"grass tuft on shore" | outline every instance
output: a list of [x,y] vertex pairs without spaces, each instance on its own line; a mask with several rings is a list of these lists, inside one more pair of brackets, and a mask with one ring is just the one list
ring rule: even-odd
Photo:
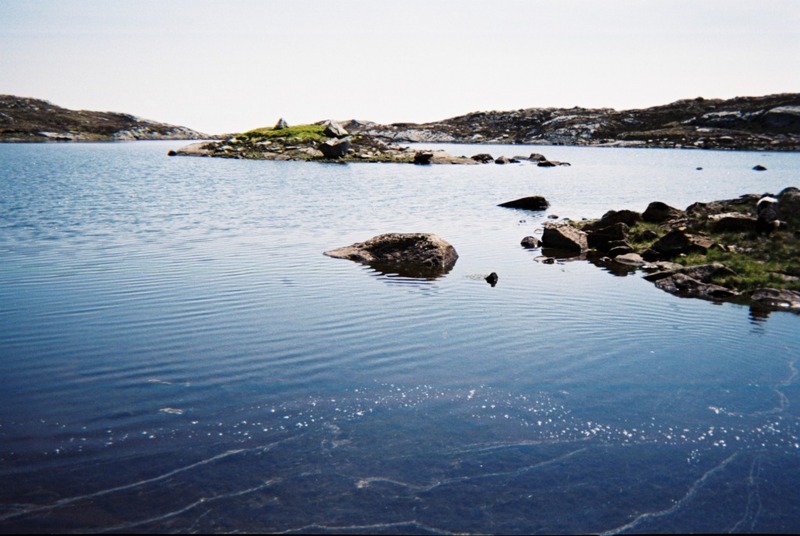
[[694,253],[676,258],[675,261],[686,266],[716,262],[722,263],[737,274],[715,278],[714,283],[743,292],[749,292],[759,288],[779,288],[800,291],[800,240],[790,231],[778,231],[769,236],[758,236],[753,233],[726,233],[713,236],[718,246],[710,248],[706,254]]

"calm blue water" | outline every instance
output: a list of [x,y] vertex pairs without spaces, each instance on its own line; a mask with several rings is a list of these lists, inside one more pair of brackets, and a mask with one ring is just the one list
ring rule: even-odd
[[[635,273],[622,278],[581,260],[544,264],[518,245],[550,216],[596,218],[611,208],[642,210],[654,199],[682,208],[691,203],[780,190],[799,183],[800,154],[541,147],[449,146],[453,154],[544,154],[573,165],[549,170],[530,165],[484,166],[335,165],[165,157],[182,142],[140,142],[121,144],[0,145],[0,532],[319,532],[374,533],[799,532],[800,528],[800,337],[800,317],[783,312],[757,319],[744,307],[677,298],[660,291]],[[408,279],[326,256],[321,252],[387,232],[433,231],[454,245],[461,256],[451,272],[436,280]],[[544,215],[499,208],[496,204],[535,193],[546,196],[553,206]],[[500,275],[494,289],[482,280],[492,270]]]

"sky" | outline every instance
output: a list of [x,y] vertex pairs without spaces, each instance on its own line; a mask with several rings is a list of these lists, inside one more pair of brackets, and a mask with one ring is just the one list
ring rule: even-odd
[[330,119],[358,119],[383,123],[436,121],[476,111],[572,106],[630,109],[664,104],[688,97],[728,98],[800,91],[800,0],[488,0],[0,0],[0,93],[39,98],[67,108],[122,112],[153,120],[185,126],[214,135],[273,125],[282,117],[291,125]]

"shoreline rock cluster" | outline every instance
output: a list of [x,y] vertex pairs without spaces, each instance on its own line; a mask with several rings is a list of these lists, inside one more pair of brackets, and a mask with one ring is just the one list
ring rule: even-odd
[[629,210],[609,211],[596,221],[545,223],[541,240],[525,236],[520,245],[529,248],[542,248],[545,263],[560,258],[583,258],[614,273],[626,274],[638,270],[645,272],[644,278],[663,290],[680,296],[748,304],[755,310],[788,310],[800,313],[800,188],[789,187],[776,194],[747,194],[735,199],[693,204],[683,210],[658,202],[651,202],[643,213]]
[[494,157],[486,152],[469,157],[452,155],[442,150],[416,150],[383,141],[368,134],[352,134],[339,123],[330,121],[292,127],[281,118],[272,129],[259,129],[227,137],[223,140],[202,142],[168,152],[168,156],[200,156],[239,159],[251,159],[285,161],[306,161],[348,163],[360,162],[387,163],[408,163],[421,165],[440,164],[452,164],[469,165],[493,163],[502,165],[511,164],[531,163],[544,168],[571,165],[566,162],[553,161],[538,153],[533,153],[528,156]]
[[[551,265],[561,260],[586,260],[617,275],[643,271],[643,277],[660,289],[679,296],[717,301],[727,301],[749,305],[754,317],[763,317],[776,310],[800,313],[800,188],[789,187],[776,194],[747,194],[737,198],[706,203],[697,202],[682,210],[657,201],[650,203],[645,211],[611,210],[595,221],[578,221],[544,222],[541,239],[529,235],[522,239],[521,246],[530,249],[541,249],[543,256],[536,259]],[[370,266],[379,271],[413,277],[436,278],[449,272],[458,258],[455,248],[437,236],[429,233],[390,233],[376,236],[366,241],[323,252],[327,256],[352,260]],[[506,208],[541,211],[549,207],[549,203],[543,196],[530,196],[497,205]],[[495,271],[484,279],[494,288],[499,278]]]

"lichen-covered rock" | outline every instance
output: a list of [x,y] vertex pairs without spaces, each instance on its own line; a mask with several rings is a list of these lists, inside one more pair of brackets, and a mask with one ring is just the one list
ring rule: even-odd
[[379,270],[417,277],[427,277],[441,275],[451,270],[459,256],[454,247],[433,233],[389,233],[376,236],[366,241],[324,252],[327,256],[351,260],[372,266]]

